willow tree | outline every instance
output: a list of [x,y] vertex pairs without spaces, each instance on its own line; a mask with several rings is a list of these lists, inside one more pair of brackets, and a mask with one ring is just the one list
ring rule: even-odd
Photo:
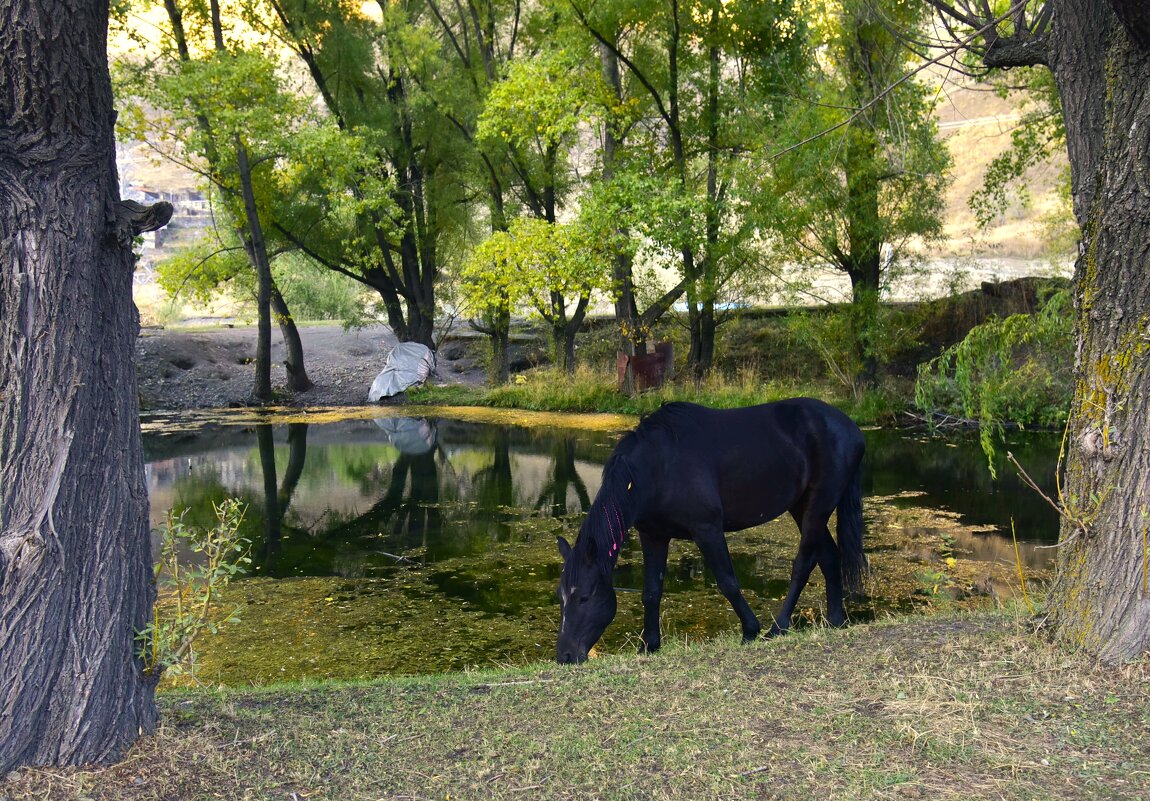
[[850,283],[848,318],[851,353],[845,379],[854,387],[857,369],[868,383],[876,378],[877,358],[885,335],[879,322],[879,298],[908,260],[910,243],[939,239],[951,158],[938,138],[928,86],[906,75],[915,58],[905,40],[906,33],[921,28],[929,13],[920,3],[903,0],[834,0],[811,28],[822,54],[801,84],[803,97],[782,121],[778,135],[780,142],[803,142],[800,146],[786,149],[771,161],[759,207],[766,226],[775,233],[782,257],[813,270],[838,272]]
[[1074,273],[1075,329],[1075,390],[1068,427],[1059,502],[1062,513],[1056,575],[1047,600],[1047,623],[1058,638],[1111,662],[1132,659],[1150,650],[1150,374],[1150,96],[1150,6],[1141,0],[1018,0],[996,19],[985,2],[929,0],[950,26],[978,32],[980,53],[987,67],[1044,66],[1051,70],[1061,101],[1071,173],[1073,209],[1082,234]]
[[0,775],[20,765],[56,765],[115,761],[137,737],[155,726],[154,683],[136,654],[135,637],[150,619],[152,600],[148,507],[139,425],[135,357],[138,316],[132,301],[133,235],[162,225],[172,214],[168,203],[148,208],[119,200],[115,161],[114,116],[106,50],[108,7],[106,0],[16,1],[0,8],[0,160]]

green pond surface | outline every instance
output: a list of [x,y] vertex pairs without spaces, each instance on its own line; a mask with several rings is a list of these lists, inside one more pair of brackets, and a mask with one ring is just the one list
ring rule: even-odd
[[[555,589],[561,565],[555,535],[573,538],[598,488],[602,465],[633,420],[609,415],[569,416],[402,407],[315,414],[199,413],[145,418],[147,477],[155,526],[173,509],[188,509],[184,522],[207,526],[213,521],[212,502],[236,496],[248,504],[242,530],[252,543],[252,571],[231,585],[222,602],[239,608],[239,621],[198,642],[196,676],[204,683],[238,685],[306,678],[356,678],[488,667],[552,658],[558,619]],[[1028,579],[1041,580],[1049,568],[1058,523],[1053,512],[1003,464],[993,482],[976,439],[937,439],[904,431],[866,431],[868,449],[864,470],[867,547],[873,569],[866,596],[847,608],[853,619],[959,604],[986,603],[1018,591],[1018,566],[1010,525],[1018,532],[1020,565]],[[738,623],[691,543],[673,543],[663,606],[664,639],[690,639],[737,631]],[[790,517],[729,536],[730,548],[746,598],[765,622],[780,604],[799,537]],[[616,574],[620,612],[598,648],[605,652],[633,650],[641,623],[641,554],[634,536],[625,546]],[[1030,434],[1008,446],[1040,484],[1053,485],[1059,442],[1056,436]],[[800,603],[802,619],[818,622],[825,600],[817,570]]]

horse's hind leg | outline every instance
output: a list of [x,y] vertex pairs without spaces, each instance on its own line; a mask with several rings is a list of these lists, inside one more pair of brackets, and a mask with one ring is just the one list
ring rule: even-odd
[[800,595],[808,582],[815,565],[819,565],[827,580],[828,608],[828,620],[832,625],[841,626],[845,621],[842,604],[841,578],[838,574],[838,556],[837,549],[826,525],[828,516],[821,516],[808,510],[792,510],[792,515],[799,525],[801,534],[798,552],[792,564],[791,579],[787,594],[782,607],[768,632],[769,637],[784,633],[789,629],[792,616]]
[[644,624],[641,639],[641,652],[653,653],[659,649],[661,643],[660,622],[660,606],[668,554],[669,540],[650,535],[640,530],[639,534],[644,560],[644,578],[642,600],[644,611]]
[[715,576],[719,589],[731,605],[741,623],[744,642],[750,642],[758,638],[761,631],[761,625],[741,592],[724,534],[720,526],[695,533],[694,539],[703,554],[704,560]]
[[777,615],[768,632],[768,638],[784,633],[789,629],[791,618],[802,590],[807,583],[818,558],[817,549],[808,545],[805,535],[800,542],[800,548],[792,564],[790,585],[782,607]]
[[827,610],[827,620],[830,625],[836,627],[842,627],[846,625],[846,618],[843,600],[843,588],[840,558],[838,548],[828,529],[824,526],[818,545],[818,564],[825,580],[826,586]]

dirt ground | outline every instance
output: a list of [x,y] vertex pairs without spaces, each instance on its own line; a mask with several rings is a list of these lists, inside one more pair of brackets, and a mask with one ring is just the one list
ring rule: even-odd
[[[137,344],[139,389],[142,409],[152,411],[251,405],[256,339],[256,329],[251,326],[223,327],[212,329],[143,328]],[[366,404],[369,388],[398,340],[387,326],[379,325],[359,330],[345,330],[339,325],[301,327],[306,371],[316,387],[304,393],[292,394],[285,389],[284,348],[278,330],[272,332],[272,384],[284,404],[303,406],[338,406]],[[439,351],[437,371],[432,380],[438,383],[463,383],[478,385],[485,381],[484,371],[469,355],[469,348],[450,344]]]

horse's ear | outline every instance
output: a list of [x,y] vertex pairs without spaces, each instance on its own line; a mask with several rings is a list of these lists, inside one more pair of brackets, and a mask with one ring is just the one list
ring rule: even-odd
[[586,541],[582,549],[583,560],[588,564],[595,564],[597,560],[597,545],[595,539],[591,537],[585,537]]
[[557,542],[559,551],[562,557],[566,561],[569,557],[572,550],[571,546],[565,538],[561,536],[557,536]]

